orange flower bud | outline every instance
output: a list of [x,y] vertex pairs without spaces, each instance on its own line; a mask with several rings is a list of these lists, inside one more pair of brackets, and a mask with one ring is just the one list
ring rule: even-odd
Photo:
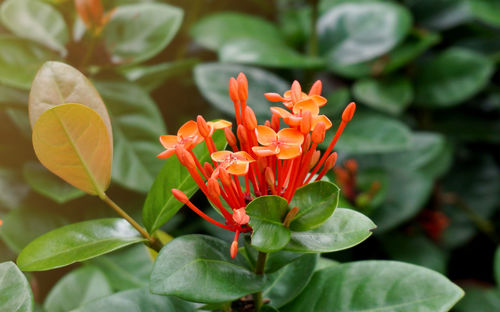
[[265,177],[266,183],[270,186],[274,186],[275,184],[275,176],[273,171],[270,167],[266,167],[265,172]]
[[244,73],[239,73],[238,78],[237,76],[238,87],[238,91],[239,99],[243,101],[246,101],[248,97],[248,82],[246,77]]
[[322,82],[319,80],[317,80],[313,85],[310,90],[308,95],[310,96],[315,95],[321,95],[322,87]]
[[238,243],[237,241],[233,241],[233,243],[231,245],[230,250],[230,254],[232,258],[235,258],[237,254],[238,248]]
[[211,176],[214,170],[211,164],[207,162],[205,162],[204,165],[204,169],[207,175],[210,176]]
[[198,115],[197,118],[197,124],[198,130],[201,136],[205,138],[209,136],[210,134],[210,129],[205,120],[201,115]]
[[230,147],[235,146],[236,146],[236,138],[234,134],[229,127],[228,128],[224,128],[224,131],[226,139]]
[[271,128],[271,122],[268,120],[267,119],[264,123],[264,125]]
[[316,150],[313,154],[312,159],[311,157],[310,169],[314,167],[318,162],[320,158],[321,154],[322,153],[318,150]]
[[280,120],[278,115],[274,114],[272,116],[271,123],[271,127],[275,132],[279,132],[278,131],[280,127]]
[[257,159],[257,167],[259,171],[260,172],[264,172],[264,171],[268,164],[267,161],[268,160],[264,157],[260,157],[258,158]]
[[246,144],[248,141],[248,136],[245,127],[242,125],[238,125],[237,130],[237,136],[241,144]]
[[326,170],[329,170],[334,167],[335,164],[337,160],[337,153],[335,152],[333,152],[327,159],[325,163],[325,166]]
[[309,150],[312,140],[311,138],[311,134],[309,133],[305,136],[304,143],[304,150]]
[[344,165],[347,170],[352,174],[356,174],[358,167],[357,161],[353,159],[348,159],[350,160],[345,161]]
[[312,133],[311,138],[314,143],[319,144],[324,141],[326,131],[326,127],[324,123],[323,122],[319,122],[315,127]]
[[283,225],[288,228],[289,227],[291,222],[295,217],[299,211],[299,208],[297,207],[293,207],[287,214],[284,221],[283,220]]
[[283,101],[287,100],[283,98],[280,94],[276,93],[265,93],[264,95],[266,98],[267,99],[272,102],[277,102]]
[[249,217],[246,213],[245,208],[241,208],[239,209],[235,209],[233,212],[233,219],[235,222],[236,223],[240,225],[243,225],[248,223],[250,218]]
[[187,196],[181,191],[177,189],[171,189],[171,191],[173,195],[176,199],[184,204],[186,204],[189,200]]
[[255,115],[253,111],[250,107],[247,106],[245,109],[244,116],[244,123],[248,130],[253,131],[257,126],[257,120]]
[[233,102],[237,102],[239,101],[238,92],[238,83],[234,77],[231,77],[229,81],[229,95],[231,99]]
[[190,153],[185,150],[184,149],[183,154],[184,166],[188,168],[189,169],[195,169],[196,171],[196,164],[193,157]]
[[208,192],[212,198],[217,198],[219,197],[221,193],[219,184],[216,179],[212,178],[209,178],[207,182],[207,186]]
[[309,133],[310,129],[311,131],[312,121],[312,115],[310,111],[305,111],[302,117],[300,124],[300,131],[304,134]]
[[298,103],[296,102],[300,101],[302,93],[300,83],[296,80],[294,80],[291,87],[291,98],[293,103]]
[[342,115],[342,120],[345,122],[349,122],[352,118],[355,112],[356,108],[356,104],[353,102],[351,102],[345,109]]
[[232,187],[232,183],[231,178],[229,174],[225,168],[219,167],[219,176],[220,180],[225,187]]
[[187,166],[185,165],[184,152],[185,151],[184,149],[181,145],[177,145],[175,148],[175,152],[180,163],[184,166]]

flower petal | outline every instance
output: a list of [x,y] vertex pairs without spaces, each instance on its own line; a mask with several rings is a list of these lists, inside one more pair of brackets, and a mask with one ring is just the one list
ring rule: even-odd
[[233,175],[239,176],[243,176],[246,175],[249,169],[249,163],[239,162],[237,163],[233,163],[231,164],[226,168],[227,172]]
[[202,137],[198,131],[198,127],[196,122],[192,120],[190,120],[180,127],[177,133],[177,136],[182,139],[198,136]]
[[229,151],[218,151],[211,154],[212,161],[213,160],[220,163],[227,161],[230,156],[233,153]]
[[255,161],[255,159],[251,157],[248,153],[244,151],[240,151],[240,152],[233,153],[233,156],[240,162],[245,162],[250,163]]
[[327,130],[331,128],[332,127],[332,123],[327,116],[323,115],[318,115],[320,116],[314,117],[312,122],[312,126],[311,130],[313,130],[317,123],[322,122],[325,124],[325,130]]
[[319,95],[313,95],[309,98],[314,102],[320,107],[324,106],[327,102],[327,99]]
[[259,125],[256,129],[256,133],[258,142],[262,145],[270,145],[276,142],[277,138],[276,132],[271,128],[266,126]]
[[161,135],[159,139],[160,139],[160,143],[162,144],[164,148],[168,149],[175,148],[176,144],[178,144],[178,137],[174,135]]
[[299,131],[295,129],[291,128],[287,128],[279,131],[277,135],[279,143],[284,143],[284,144],[300,146],[303,142],[304,138],[303,134]]
[[265,157],[275,155],[279,153],[280,152],[280,148],[276,145],[272,145],[268,146],[256,146],[252,147],[253,152],[258,156],[261,157]]
[[272,113],[277,115],[281,118],[283,119],[287,118],[292,115],[289,111],[286,110],[279,107],[271,107],[270,109]]
[[301,155],[302,151],[301,147],[297,145],[290,145],[284,144],[280,146],[280,151],[277,156],[278,159],[292,159],[297,157]]
[[232,126],[232,123],[228,121],[224,120],[220,120],[212,122],[212,121],[207,122],[208,126],[212,127],[213,128],[219,130],[217,129],[222,129],[227,128]]
[[157,155],[157,158],[164,159],[168,158],[174,154],[175,153],[175,149],[173,148],[169,148],[171,149],[167,149],[161,153]]
[[312,112],[311,113],[313,117],[318,116],[319,112],[319,106],[312,99],[308,98],[307,98],[296,103],[293,108],[293,113],[296,114],[300,114],[306,111]]

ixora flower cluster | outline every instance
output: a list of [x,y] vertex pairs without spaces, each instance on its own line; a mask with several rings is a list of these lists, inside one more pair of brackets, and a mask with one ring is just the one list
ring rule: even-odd
[[[297,189],[313,180],[318,182],[335,164],[338,155],[332,151],[346,125],[352,118],[356,108],[355,103],[350,103],[343,112],[340,124],[329,146],[323,154],[316,148],[324,141],[326,131],[332,127],[332,122],[324,115],[320,115],[320,108],[326,104],[327,100],[321,96],[322,85],[320,80],[314,83],[308,94],[302,92],[300,84],[295,80],[290,89],[282,96],[276,93],[265,93],[266,98],[273,102],[281,102],[287,108],[271,107],[272,119],[265,121],[264,125],[258,125],[254,112],[247,106],[248,90],[248,83],[244,74],[240,73],[237,78],[231,78],[229,82],[229,95],[234,104],[237,126],[235,135],[231,128],[233,123],[223,120],[208,122],[201,116],[197,116],[197,121],[188,121],[178,130],[177,135],[162,135],[159,140],[166,150],[156,157],[167,158],[176,154],[181,164],[185,166],[196,183],[211,202],[218,208],[225,219],[224,225],[205,214],[192,203],[184,193],[177,189],[171,189],[175,198],[185,204],[204,219],[219,227],[236,233],[230,251],[232,257],[236,257],[239,233],[252,232],[245,208],[250,201],[257,197],[265,195],[278,195],[290,202]],[[201,164],[193,152],[193,148],[204,141],[211,155],[212,163]],[[232,151],[224,150],[218,151],[212,138],[215,130],[223,130],[228,144]],[[284,222],[291,221],[301,207],[293,207]],[[280,130],[281,119],[290,127]],[[231,209],[230,213],[222,203],[223,199]]]

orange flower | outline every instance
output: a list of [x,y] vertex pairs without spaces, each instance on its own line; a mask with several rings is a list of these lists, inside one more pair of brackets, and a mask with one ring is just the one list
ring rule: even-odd
[[249,169],[249,164],[255,161],[249,154],[243,151],[238,152],[234,153],[229,151],[217,151],[219,152],[212,153],[211,156],[212,159],[220,164],[214,172],[213,176],[218,177],[219,169],[222,168],[226,169],[228,173],[238,176],[242,176],[246,175]]
[[75,0],[75,6],[78,14],[84,23],[87,29],[92,29],[95,35],[99,34],[105,26],[109,21],[113,12],[113,10],[105,14],[102,5],[101,0]]
[[323,115],[319,115],[319,106],[313,100],[309,99],[305,99],[300,101],[293,106],[292,113],[282,108],[278,107],[271,107],[272,114],[275,114],[284,120],[285,123],[290,126],[295,127],[299,126],[306,112],[310,112],[312,117],[311,124],[311,130],[314,130],[315,126],[320,122],[324,122],[326,130],[332,127],[332,123],[327,116]]
[[309,92],[309,94],[302,92],[300,84],[298,81],[294,81],[290,90],[288,90],[284,93],[283,97],[276,93],[266,93],[265,96],[268,100],[273,102],[277,102],[281,101],[288,109],[292,110],[297,103],[304,100],[310,100],[314,103],[320,107],[324,106],[328,102],[325,98],[320,95],[322,87],[321,81],[318,80],[314,83]]
[[220,119],[222,120],[212,121],[208,121],[207,124],[209,126],[210,130],[210,134],[214,134],[212,133],[216,130],[228,128],[232,126],[232,123],[228,121],[224,120]]
[[258,156],[262,157],[276,155],[278,159],[292,159],[301,155],[302,151],[301,146],[304,140],[304,135],[297,130],[289,128],[281,130],[277,133],[270,127],[260,125],[256,127],[257,140],[262,146],[256,146],[252,147],[253,152]]
[[195,146],[203,141],[204,139],[200,134],[198,130],[197,123],[193,121],[187,121],[184,125],[180,127],[176,135],[164,135],[160,136],[160,141],[163,146],[167,149],[156,157],[164,159],[173,155],[175,152],[177,146],[180,145],[187,150],[191,149]]

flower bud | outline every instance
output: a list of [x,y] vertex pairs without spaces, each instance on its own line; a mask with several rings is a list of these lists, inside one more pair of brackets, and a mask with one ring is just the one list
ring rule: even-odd
[[238,78],[237,76],[238,87],[238,91],[239,99],[243,101],[246,101],[248,97],[248,82],[246,77],[244,73],[239,73]]
[[275,176],[273,171],[270,167],[266,167],[265,172],[265,177],[266,183],[270,186],[274,186],[275,184]]
[[210,135],[210,128],[204,118],[200,115],[198,115],[197,118],[197,123],[198,131],[202,137],[206,138],[207,137]]
[[230,128],[228,127],[223,129],[225,130],[224,131],[226,139],[230,147],[236,146],[236,138],[234,134]]
[[337,154],[338,153],[334,152],[326,159],[325,166],[324,164],[325,168],[327,171],[333,168],[334,167],[337,160]]
[[345,161],[344,165],[347,170],[352,174],[356,174],[358,167],[357,161],[353,159],[348,159],[350,160]]
[[291,87],[291,97],[292,101],[294,104],[300,101],[302,93],[300,83],[296,80],[294,80]]
[[310,90],[308,95],[310,96],[315,95],[321,95],[322,87],[322,82],[319,80],[317,80],[313,85]]
[[269,120],[266,120],[264,123],[264,125],[270,128],[272,128],[271,123]]
[[171,191],[173,195],[176,199],[184,204],[185,204],[190,201],[189,200],[187,196],[181,191],[177,189],[171,189]]
[[311,138],[314,143],[319,144],[324,141],[326,131],[326,127],[324,123],[322,122],[318,122],[315,127],[312,133]]
[[222,184],[226,187],[232,187],[232,183],[230,175],[227,171],[227,170],[221,167],[219,167],[219,177]]
[[211,176],[212,175],[214,170],[211,164],[207,162],[205,162],[204,165],[204,169],[207,175],[207,176]]
[[219,184],[216,179],[212,178],[209,178],[207,182],[207,187],[209,195],[214,198],[218,198],[219,197],[221,193]]
[[238,243],[237,241],[233,241],[230,248],[230,252],[231,258],[235,258],[237,254],[238,248]]
[[258,157],[256,162],[257,164],[257,168],[259,171],[260,172],[264,172],[264,171],[268,164],[267,161],[266,157]]
[[305,136],[304,141],[304,145],[303,143],[304,149],[305,151],[309,150],[312,140],[311,138],[311,134],[309,133]]
[[255,115],[253,111],[250,107],[247,106],[245,109],[244,116],[244,123],[247,129],[251,131],[255,130],[255,129],[257,126],[257,120]]
[[231,99],[233,102],[237,102],[239,101],[238,90],[238,83],[234,77],[231,77],[229,81],[229,95]]
[[299,208],[297,207],[293,207],[287,214],[284,221],[283,220],[283,225],[287,228],[289,228],[290,224],[295,217],[299,211]]
[[318,150],[316,150],[313,154],[312,158],[311,159],[310,167],[309,169],[313,168],[318,162],[320,158],[321,154],[322,153]]
[[278,115],[274,114],[272,115],[271,124],[271,128],[276,132],[278,132],[280,127],[280,120]]
[[345,109],[342,115],[342,121],[347,122],[349,122],[352,118],[355,112],[356,108],[356,104],[353,102],[351,102]]
[[196,164],[193,157],[188,151],[184,150],[183,153],[184,166],[188,168],[189,169],[196,169]]
[[185,165],[184,154],[184,149],[181,145],[177,145],[175,148],[175,151],[178,159],[180,163],[184,166],[187,166]]
[[306,111],[303,115],[300,124],[300,131],[304,134],[309,133],[310,129],[311,131],[312,121],[312,115],[310,111]]
[[241,144],[245,145],[248,141],[248,136],[245,127],[242,125],[238,125],[237,130],[237,136]]
[[263,95],[267,98],[266,99],[272,102],[278,102],[286,100],[279,94],[277,93],[266,93]]

